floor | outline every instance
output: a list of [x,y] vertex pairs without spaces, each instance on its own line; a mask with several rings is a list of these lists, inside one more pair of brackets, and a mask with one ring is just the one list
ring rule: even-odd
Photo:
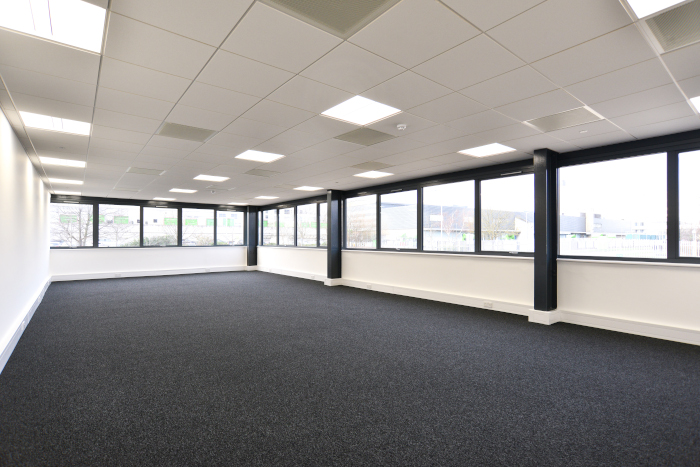
[[52,283],[0,378],[0,465],[285,465],[509,466],[700,465],[700,347],[559,323],[550,327],[528,323],[525,317],[345,287],[326,287],[322,283],[259,272],[236,272]]

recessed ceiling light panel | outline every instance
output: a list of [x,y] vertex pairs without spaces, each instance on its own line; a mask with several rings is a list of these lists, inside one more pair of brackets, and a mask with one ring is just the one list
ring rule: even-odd
[[53,185],[53,183],[58,184],[65,184],[82,185],[84,181],[78,180],[59,179],[55,178],[49,178],[49,180]]
[[640,19],[658,12],[677,4],[681,3],[686,0],[627,0],[636,15]]
[[698,96],[690,99],[691,102],[697,111],[700,112],[700,96]]
[[0,26],[34,36],[99,53],[101,51],[106,11],[105,9],[81,0],[54,0],[48,1],[28,0],[0,1]]
[[153,200],[160,201],[175,201],[176,199],[176,198],[158,197],[154,197]]
[[356,96],[320,114],[328,117],[362,126],[368,125],[401,112],[401,110],[392,107],[366,98],[361,96]]
[[324,189],[321,187],[302,186],[301,186],[299,187],[294,188],[294,190],[305,191],[316,191]]
[[230,177],[217,176],[207,175],[199,175],[193,178],[196,180],[199,180],[215,182],[222,182],[230,179]]
[[513,148],[503,145],[496,143],[487,145],[459,151],[459,153],[475,157],[484,157],[496,155],[516,151]]
[[173,188],[169,190],[170,192],[185,193],[191,194],[192,193],[196,193],[197,191],[198,190],[184,189],[177,188]]
[[395,174],[385,172],[375,171],[370,171],[366,172],[354,175],[354,176],[358,177],[367,178],[372,178],[372,179],[385,177],[388,176],[394,175]]
[[278,197],[274,196],[269,196],[264,195],[255,197],[257,199],[266,199],[264,200],[278,199]]
[[54,194],[61,195],[73,195],[77,196],[81,195],[81,192],[66,191],[54,190]]
[[73,120],[59,118],[43,115],[22,111],[19,112],[26,127],[58,132],[88,136],[90,133],[91,124],[86,122],[81,122]]
[[86,167],[86,162],[82,161],[71,160],[67,159],[55,158],[40,156],[39,158],[43,165],[51,165],[82,168]]
[[249,203],[232,202],[230,203],[226,203],[229,205],[243,206],[247,206],[248,204]]
[[269,163],[280,159],[286,156],[278,154],[252,150],[248,150],[240,154],[234,158],[253,161],[264,163]]

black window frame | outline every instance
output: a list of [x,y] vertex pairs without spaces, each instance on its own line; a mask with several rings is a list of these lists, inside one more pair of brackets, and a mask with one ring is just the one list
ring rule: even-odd
[[[276,245],[263,245],[262,236],[261,232],[261,240],[257,246],[267,248],[295,248],[310,249],[327,248],[320,246],[320,210],[319,205],[327,201],[326,195],[312,197],[280,203],[276,203],[258,207],[258,211],[261,218],[264,211],[275,211],[278,219],[277,226]],[[317,231],[316,246],[298,246],[298,219],[297,207],[303,205],[309,205],[312,204],[317,204],[316,215]],[[279,213],[280,209],[289,209],[293,207],[294,223],[294,245],[279,245]]]

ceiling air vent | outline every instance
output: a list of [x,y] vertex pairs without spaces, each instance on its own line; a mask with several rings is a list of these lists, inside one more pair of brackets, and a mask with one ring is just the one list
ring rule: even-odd
[[130,167],[127,171],[127,173],[141,174],[146,175],[150,175],[159,176],[166,172],[165,171],[161,169],[151,169],[135,167]]
[[217,131],[183,125],[165,122],[162,126],[157,134],[161,136],[169,137],[199,142],[204,142],[213,135]]
[[257,176],[266,177],[270,177],[279,174],[280,172],[266,170],[258,169],[253,169],[246,172],[244,173],[247,174]]
[[602,118],[585,107],[579,108],[552,115],[531,120],[525,122],[536,128],[543,132],[549,132],[601,120]]
[[700,1],[696,0],[665,12],[646,20],[646,23],[656,38],[665,52],[696,42],[700,40]]
[[264,3],[298,19],[344,39],[348,38],[368,24],[398,2],[400,0],[260,0]]
[[361,145],[368,146],[375,144],[395,138],[395,136],[374,130],[367,128],[359,128],[359,129],[334,137],[337,139]]
[[351,167],[355,168],[368,171],[373,171],[378,170],[385,169],[389,167],[393,167],[391,165],[377,162],[367,162],[359,164],[358,164]]

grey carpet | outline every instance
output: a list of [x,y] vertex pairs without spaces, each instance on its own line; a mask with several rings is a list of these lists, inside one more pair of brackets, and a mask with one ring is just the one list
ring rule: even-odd
[[254,465],[541,466],[545,465],[582,466],[700,465],[700,347],[564,324],[546,327],[528,323],[524,317],[343,287],[325,287],[322,283],[262,273],[233,273],[53,283],[0,377],[0,465]]

